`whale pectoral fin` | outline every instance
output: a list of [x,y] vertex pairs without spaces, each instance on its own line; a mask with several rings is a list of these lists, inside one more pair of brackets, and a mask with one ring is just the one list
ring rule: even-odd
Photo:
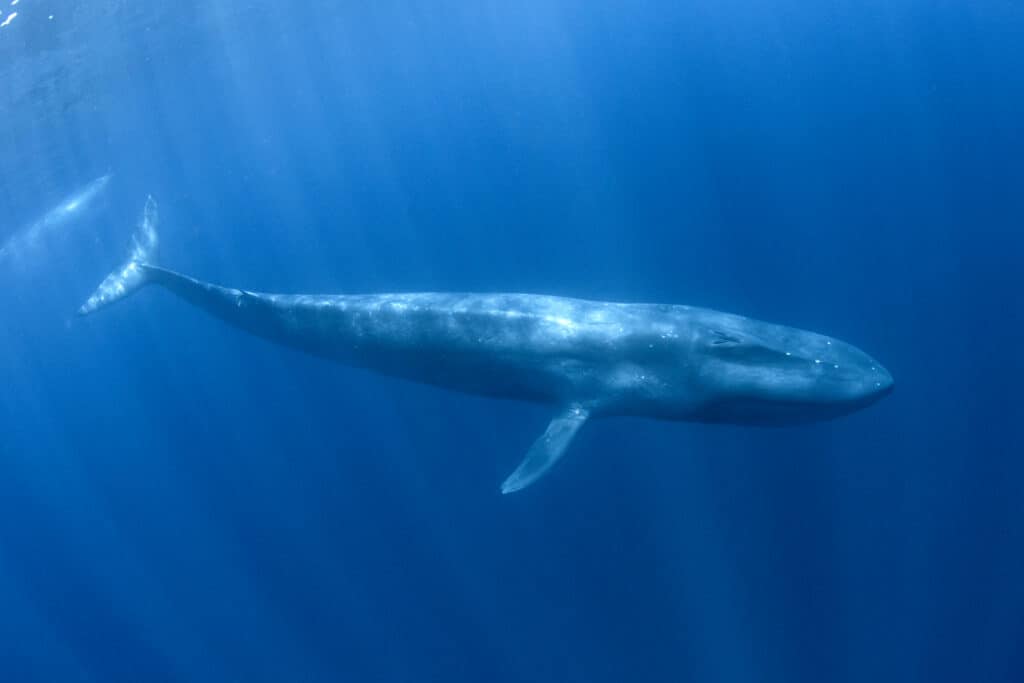
[[589,418],[589,411],[578,405],[571,405],[554,417],[543,434],[536,440],[517,469],[503,482],[501,490],[504,495],[526,488],[548,471],[561,457],[577,432]]

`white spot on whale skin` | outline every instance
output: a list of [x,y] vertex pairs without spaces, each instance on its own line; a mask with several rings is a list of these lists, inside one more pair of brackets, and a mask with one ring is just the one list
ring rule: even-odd
[[819,359],[815,359],[815,364],[821,364],[822,362],[823,361]]
[[547,322],[552,323],[556,325],[566,332],[571,332],[576,330],[576,326],[575,322],[568,318],[558,316],[546,315],[542,318]]

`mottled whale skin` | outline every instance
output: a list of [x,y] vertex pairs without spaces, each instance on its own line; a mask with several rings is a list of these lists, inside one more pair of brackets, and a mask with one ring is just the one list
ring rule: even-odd
[[558,412],[501,490],[507,493],[523,488],[539,478],[562,455],[578,429],[592,416],[628,415],[683,421],[783,425],[837,417],[868,405],[891,390],[894,381],[883,366],[853,346],[823,335],[712,310],[679,305],[615,303],[531,294],[481,294],[425,293],[350,295],[269,294],[213,285],[155,266],[157,209],[150,197],[126,263],[107,278],[79,311],[87,315],[146,284],[157,284],[221,320],[250,333],[317,356],[393,376],[474,394],[550,404]]

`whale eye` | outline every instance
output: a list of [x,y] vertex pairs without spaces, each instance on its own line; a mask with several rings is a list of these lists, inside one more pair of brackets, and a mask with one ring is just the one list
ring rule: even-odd
[[722,347],[737,346],[742,343],[740,339],[718,330],[711,330],[711,345]]

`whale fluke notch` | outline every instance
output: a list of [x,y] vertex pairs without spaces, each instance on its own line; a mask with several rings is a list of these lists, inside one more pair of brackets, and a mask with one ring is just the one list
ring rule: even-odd
[[108,305],[130,294],[145,284],[147,280],[146,266],[152,264],[155,259],[159,240],[157,231],[158,215],[157,205],[153,197],[149,196],[146,201],[141,219],[137,228],[131,239],[129,254],[125,262],[106,277],[94,292],[78,311],[79,315],[87,315]]
[[503,494],[513,493],[527,487],[545,474],[562,457],[575,435],[588,419],[590,413],[580,405],[570,405],[552,419],[544,433],[536,440],[517,469],[502,483],[501,490]]

